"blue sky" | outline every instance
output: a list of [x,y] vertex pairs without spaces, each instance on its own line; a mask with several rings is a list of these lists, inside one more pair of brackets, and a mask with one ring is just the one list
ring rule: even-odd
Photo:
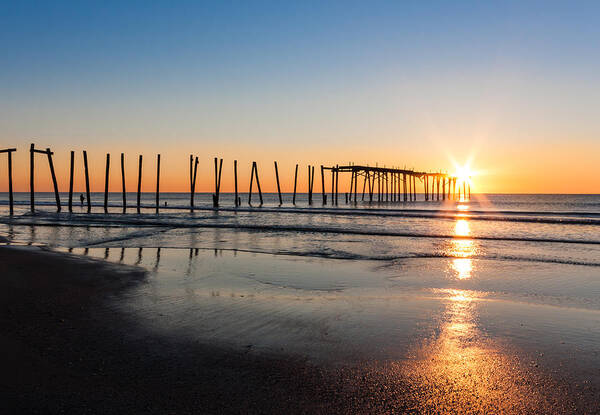
[[[475,154],[486,169],[504,176],[522,165],[514,146],[521,146],[520,154],[535,151],[536,146],[560,146],[567,140],[596,149],[600,129],[598,121],[600,54],[599,2],[164,2],[134,1],[24,2],[3,3],[0,24],[0,46],[4,56],[0,68],[1,144],[26,146],[32,136],[49,146],[65,150],[74,142],[102,152],[126,142],[131,148],[143,144],[179,156],[172,148],[173,142],[186,149],[194,145],[229,157],[266,145],[255,157],[276,158],[293,150],[297,158],[308,159],[321,150],[321,160],[336,162],[334,155],[359,162],[408,163],[425,169],[452,168],[450,158],[463,162],[467,154]],[[509,169],[499,158],[515,160]],[[491,147],[500,149],[492,154],[485,153]]]

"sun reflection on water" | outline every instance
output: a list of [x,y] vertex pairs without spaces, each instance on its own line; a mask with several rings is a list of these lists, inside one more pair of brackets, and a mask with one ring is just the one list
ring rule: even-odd
[[447,254],[453,258],[450,264],[450,268],[454,277],[460,280],[468,279],[472,277],[473,268],[473,261],[471,257],[476,253],[476,247],[473,240],[463,238],[469,236],[471,232],[468,220],[464,219],[458,219],[456,222],[454,232],[455,235],[461,237],[461,239],[453,239],[448,250]]

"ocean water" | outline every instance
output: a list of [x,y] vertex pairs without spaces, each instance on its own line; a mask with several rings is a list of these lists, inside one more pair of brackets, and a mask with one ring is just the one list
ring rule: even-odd
[[246,193],[241,207],[235,210],[231,193],[222,195],[220,210],[212,209],[212,195],[198,194],[195,211],[190,211],[188,194],[161,194],[161,210],[155,213],[154,194],[143,194],[141,214],[130,208],[123,214],[119,194],[111,194],[108,215],[102,211],[103,194],[94,194],[91,215],[77,203],[73,213],[56,213],[53,194],[37,194],[38,210],[32,216],[27,207],[28,194],[18,194],[15,216],[7,215],[6,196],[1,194],[0,235],[8,236],[11,244],[44,246],[63,252],[143,267],[149,271],[147,281],[123,294],[112,306],[146,330],[256,353],[278,353],[325,364],[358,364],[370,361],[398,362],[439,383],[452,379],[460,389],[464,373],[483,382],[492,377],[533,380],[531,372],[571,388],[595,401],[600,389],[600,195],[473,195],[472,200],[448,201],[411,202],[346,203],[343,194],[338,206],[322,205],[320,193],[310,207],[305,194],[298,195],[296,206],[291,204],[292,196],[286,193],[281,207],[276,194],[264,194],[265,204],[248,206]]

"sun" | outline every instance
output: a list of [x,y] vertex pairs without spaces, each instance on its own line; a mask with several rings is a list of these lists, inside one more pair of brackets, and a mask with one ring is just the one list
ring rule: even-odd
[[454,175],[457,179],[457,183],[463,184],[461,183],[471,184],[471,180],[472,178],[475,174],[470,168],[467,164],[462,166],[456,166]]

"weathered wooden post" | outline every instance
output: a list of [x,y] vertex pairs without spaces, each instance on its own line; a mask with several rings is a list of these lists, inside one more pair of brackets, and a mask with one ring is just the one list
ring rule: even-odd
[[330,168],[331,174],[331,205],[333,206],[335,202],[335,168],[333,167]]
[[442,178],[442,200],[446,201],[446,180],[445,176],[443,177]]
[[51,152],[50,148],[46,148],[46,152],[49,164],[54,190],[57,209],[58,212],[62,211],[61,210],[61,204],[60,199],[57,182],[52,157],[53,153]]
[[358,175],[358,171],[355,172],[354,189],[354,202],[356,205],[357,201],[357,187]]
[[83,151],[84,169],[85,178],[86,190],[87,212],[90,213],[91,211],[91,197],[90,192],[89,177],[89,173],[87,156],[87,152],[85,150]]
[[388,202],[389,200],[389,175],[387,171],[386,170],[384,178],[385,180],[385,201]]
[[298,170],[298,164],[296,164],[295,169],[294,182],[293,201],[293,205],[295,205],[296,199],[297,184]]
[[189,163],[190,193],[190,208],[192,212],[193,210],[194,203],[193,186],[193,168],[194,158],[193,154],[190,154],[189,159]]
[[248,204],[251,205],[252,189],[254,174],[256,164],[257,163],[253,162],[251,171],[251,175],[249,191],[248,200]]
[[74,175],[74,151],[70,151],[70,172],[69,189],[68,208],[69,212],[72,212],[73,187]]
[[11,216],[14,212],[13,189],[12,176],[12,152],[17,150],[15,149],[9,149],[8,154],[8,171],[9,193],[9,211]]
[[259,179],[258,170],[256,162],[255,163],[254,161],[257,186],[259,193],[260,204],[262,207],[263,203],[263,198],[260,183]]
[[121,163],[122,183],[122,188],[123,208],[123,213],[127,212],[126,211],[126,191],[125,176],[124,157],[124,153],[121,153]]
[[263,203],[262,191],[261,190],[258,173],[257,164],[255,161],[253,161],[252,168],[250,184],[249,195],[249,199],[248,203],[251,204],[252,188],[253,180],[255,174],[256,176],[257,186],[259,193],[260,203],[261,207]]
[[159,213],[159,197],[160,193],[159,189],[160,177],[160,166],[161,156],[159,153],[157,156],[157,165],[156,186],[156,193],[155,197],[156,201],[156,213]]
[[314,184],[314,166],[312,166],[311,169],[311,177],[310,194],[310,202],[312,205],[312,199]]
[[137,211],[138,215],[140,212],[141,196],[141,192],[142,172],[142,168],[143,156],[139,154],[138,165],[138,173],[137,194]]
[[219,205],[220,185],[223,159],[220,159],[220,163],[218,166],[218,158],[216,157],[214,158],[215,178],[215,194],[213,194],[213,207],[218,207]]
[[104,210],[106,214],[108,211],[108,198],[109,178],[110,157],[110,154],[106,153],[106,163],[105,182],[104,203]]
[[347,201],[346,202],[347,205],[348,201],[351,201],[352,197],[352,192],[354,180],[354,169],[352,169],[351,176],[350,186],[349,191],[349,196]]
[[339,177],[339,169],[338,165],[336,165],[335,174],[335,204],[337,207],[338,203],[338,197],[339,191],[338,193]]
[[35,198],[34,193],[35,195],[34,184],[34,156],[35,148],[33,142],[30,147],[30,206],[31,212],[35,212]]
[[236,206],[236,208],[239,204],[238,195],[238,188],[237,169],[237,160],[234,160],[234,187],[235,193],[234,198],[235,196],[234,206]]
[[326,205],[326,197],[325,184],[324,171],[324,167],[325,166],[321,165],[321,169],[322,187],[322,204],[325,205]]
[[368,171],[365,171],[364,174],[363,186],[362,191],[361,201],[364,201],[365,192],[366,188],[366,184],[368,175]]
[[[196,184],[197,172],[198,163],[199,163],[198,157],[195,157],[195,161],[192,154],[191,156],[190,163],[190,207],[192,212],[194,209],[195,188]],[[192,167],[193,164],[193,169]]]
[[312,166],[308,165],[308,176],[307,174],[308,183],[307,191],[308,197],[308,204],[311,205],[312,205],[312,195],[311,176],[311,167]]
[[415,201],[417,200],[416,185],[416,176],[413,175],[413,200]]
[[0,153],[7,153],[8,159],[8,175],[9,197],[9,211],[10,215],[13,215],[14,211],[13,189],[12,176],[12,152],[16,152],[16,148],[11,148],[7,149],[0,150]]
[[470,201],[471,196],[470,183],[468,185],[468,198]]
[[278,193],[279,199],[279,204],[281,207],[282,203],[282,197],[280,187],[279,177],[278,172],[278,166],[276,161],[274,161],[274,164],[276,176],[276,180]]

